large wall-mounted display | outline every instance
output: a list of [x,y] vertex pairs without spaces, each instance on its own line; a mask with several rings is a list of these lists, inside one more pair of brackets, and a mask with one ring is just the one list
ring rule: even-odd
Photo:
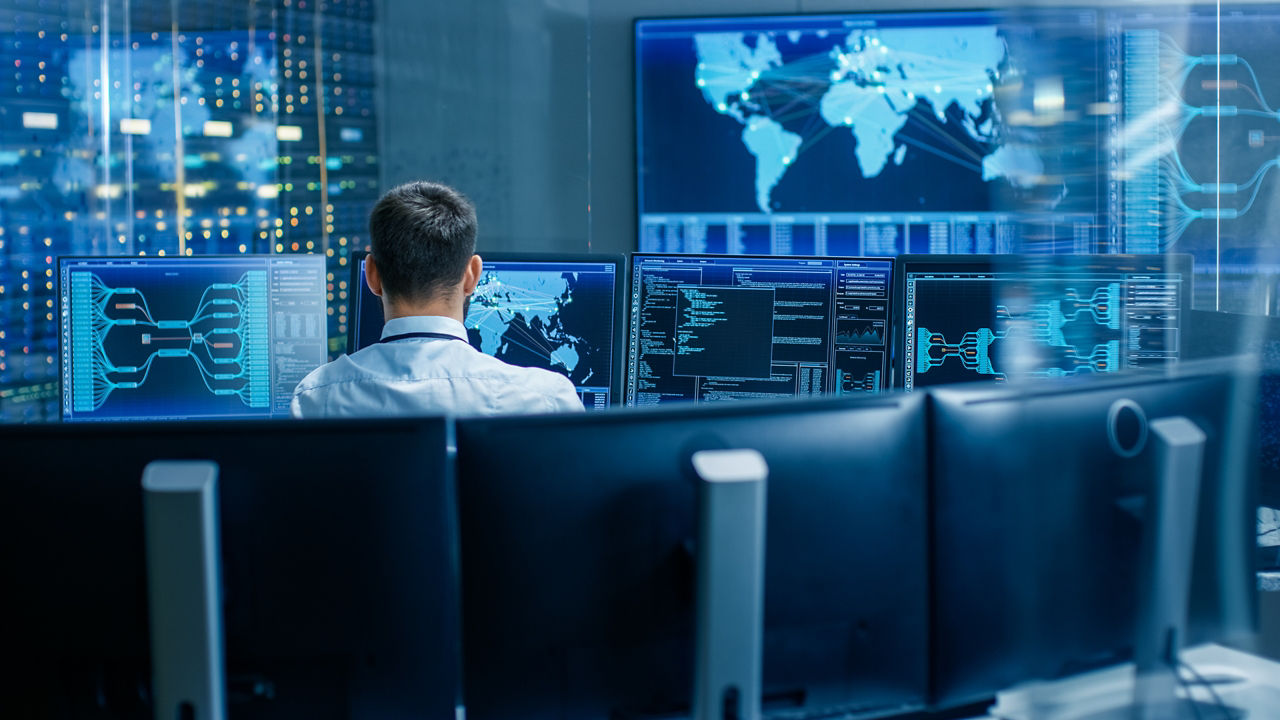
[[[907,252],[1009,252],[1017,249],[1021,207],[1035,207],[1052,213],[1039,219],[1049,240],[1072,251],[1096,251],[1095,208],[1061,204],[1070,189],[1095,194],[1093,178],[1056,179],[1058,158],[1046,157],[1036,118],[1021,115],[1018,93],[1009,89],[1030,71],[1024,65],[1035,60],[1033,48],[1045,42],[1085,47],[1084,67],[1089,68],[1097,27],[1096,12],[1062,11],[1012,18],[994,12],[938,12],[641,20],[636,23],[636,105],[640,250],[645,251],[860,255],[894,255]],[[1084,86],[1059,84],[1058,96],[1092,94],[1093,77]]]

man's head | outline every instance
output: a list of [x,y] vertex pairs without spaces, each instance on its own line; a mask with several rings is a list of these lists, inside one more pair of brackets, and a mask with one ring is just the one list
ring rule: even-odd
[[479,265],[475,252],[477,221],[474,207],[462,194],[447,186],[429,182],[412,182],[397,187],[386,193],[373,209],[370,219],[371,259],[367,269],[371,288],[391,303],[418,305],[450,299],[461,285],[465,295],[475,286],[467,287],[472,263]]

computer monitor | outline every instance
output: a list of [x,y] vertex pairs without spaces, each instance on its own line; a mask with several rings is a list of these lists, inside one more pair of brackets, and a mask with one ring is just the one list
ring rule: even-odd
[[[587,409],[600,409],[620,402],[623,313],[625,289],[625,257],[615,254],[523,254],[483,253],[484,272],[469,307],[465,323],[471,344],[480,351],[514,365],[547,369],[566,375],[574,384]],[[348,353],[379,342],[384,322],[381,301],[368,287],[364,274],[366,252],[353,254],[351,283],[354,306],[348,339]]]
[[60,316],[61,417],[66,422],[149,420],[237,419],[288,417],[293,390],[302,377],[328,360],[325,257],[318,255],[240,255],[184,257],[63,257],[58,259]]
[[636,254],[632,256],[626,404],[638,406],[680,401],[704,402],[829,394],[874,394],[888,385],[888,338],[893,260],[884,258],[849,258]]
[[0,453],[5,459],[1,539],[6,549],[6,612],[15,619],[5,631],[5,650],[17,660],[7,672],[5,707],[29,717],[151,717],[150,658],[142,472],[152,460],[210,459],[219,465],[225,642],[230,716],[273,718],[324,717],[393,717],[454,718],[459,695],[455,515],[446,421],[441,418],[357,421],[273,421],[15,426],[0,430]]
[[924,405],[920,396],[852,397],[605,412],[586,416],[552,416],[461,421],[457,433],[463,584],[464,679],[469,718],[646,717],[688,711],[693,686],[695,486],[685,470],[693,453],[703,449],[754,448],[763,455],[769,470],[766,513],[763,683],[766,712],[920,707],[925,697],[927,649]]
[[1066,108],[1082,107],[1104,93],[1096,66],[1102,13],[1086,8],[1018,8],[1010,10],[899,11],[751,16],[644,18],[634,22],[636,181],[640,252],[885,256],[907,253],[1012,252],[1024,239],[1024,218],[1009,208],[1050,208],[1053,218],[1037,218],[1036,228],[1051,244],[1089,252],[1106,241],[1096,227],[1101,190],[1093,150],[1099,140],[1093,122],[1057,123],[1055,140],[1064,150],[1033,147],[1013,116],[1033,113],[1029,79],[1061,56],[1075,63],[1059,91]]
[[936,385],[976,380],[1005,381],[1014,377],[1054,377],[1115,372],[1127,368],[1164,368],[1177,361],[1182,350],[1181,326],[1190,307],[1192,258],[1187,255],[1054,255],[1048,256],[938,255],[908,255],[898,258],[895,288],[897,313],[894,330],[894,386],[910,390]]
[[1131,658],[1139,607],[1140,554],[1155,452],[1151,442],[1135,457],[1125,458],[1114,447],[1125,438],[1124,424],[1113,436],[1111,410],[1120,399],[1136,403],[1149,421],[1183,415],[1206,434],[1197,521],[1186,645],[1240,637],[1252,632],[1254,516],[1249,459],[1251,414],[1248,402],[1256,377],[1232,366],[1186,364],[1172,378],[1146,374],[1072,378],[1059,383],[977,384],[931,390],[933,696],[939,706],[974,702],[1025,680],[1054,678]]

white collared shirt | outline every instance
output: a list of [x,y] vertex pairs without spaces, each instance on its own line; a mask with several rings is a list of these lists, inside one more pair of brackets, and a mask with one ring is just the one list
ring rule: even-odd
[[391,319],[384,326],[382,339],[410,333],[436,333],[450,338],[413,337],[375,344],[321,366],[305,377],[295,389],[290,409],[294,417],[357,417],[448,414],[459,416],[580,411],[585,410],[570,379],[549,370],[513,366],[477,350],[468,343],[465,326],[453,318],[438,316],[416,316]]

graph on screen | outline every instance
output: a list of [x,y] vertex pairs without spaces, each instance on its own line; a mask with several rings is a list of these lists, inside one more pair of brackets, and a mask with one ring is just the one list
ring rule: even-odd
[[240,256],[236,257],[62,259],[60,264],[63,400],[62,414],[67,421],[215,417],[267,417],[286,414],[295,383],[327,359],[323,257]]
[[1004,269],[994,259],[956,258],[951,266],[945,260],[904,257],[904,321],[898,350],[901,354],[901,387],[910,388],[979,379],[998,381],[1115,372],[1128,367],[1157,367],[1177,360],[1180,354],[1182,317],[1187,307],[1190,261],[1184,255],[1174,264],[1152,257],[1146,268],[1123,255],[1080,260],[1078,268],[1061,261],[1056,269]]

